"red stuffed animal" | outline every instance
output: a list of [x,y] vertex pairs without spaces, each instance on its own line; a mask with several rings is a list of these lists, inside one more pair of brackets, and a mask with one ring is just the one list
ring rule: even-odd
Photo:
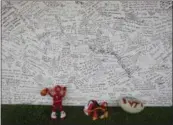
[[91,116],[93,120],[99,119],[97,118],[103,119],[108,117],[108,113],[107,106],[108,106],[107,102],[101,102],[100,104],[95,100],[90,100],[86,106],[84,108],[84,113],[89,116]]
[[43,96],[50,95],[53,99],[52,111],[51,116],[52,119],[56,119],[57,118],[56,114],[56,110],[59,109],[60,113],[60,118],[62,119],[66,117],[66,114],[63,109],[62,104],[63,97],[66,95],[66,87],[57,85],[55,87],[51,88],[45,88],[42,90],[41,90],[40,94]]

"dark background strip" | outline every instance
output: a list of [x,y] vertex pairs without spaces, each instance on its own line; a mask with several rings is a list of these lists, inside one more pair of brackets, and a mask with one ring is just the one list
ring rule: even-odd
[[83,112],[83,107],[65,106],[64,109],[66,111],[67,115],[66,119],[62,120],[58,119],[59,120],[51,120],[50,117],[51,110],[51,106],[27,105],[1,105],[1,119],[2,125],[173,125],[173,107],[155,107],[145,108],[141,113],[137,114],[129,114],[125,112],[119,107],[109,107],[109,115],[108,119],[102,120],[92,121],[91,117],[86,116]]

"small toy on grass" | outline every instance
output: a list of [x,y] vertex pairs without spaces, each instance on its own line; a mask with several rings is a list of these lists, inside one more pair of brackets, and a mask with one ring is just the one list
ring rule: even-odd
[[45,88],[41,90],[40,94],[43,96],[50,95],[53,99],[52,111],[51,116],[52,119],[56,119],[57,118],[56,111],[58,108],[60,112],[60,118],[63,119],[66,117],[66,113],[63,111],[62,102],[63,98],[66,94],[66,89],[67,91],[66,87],[58,85],[54,86],[56,87],[50,88]]
[[143,102],[133,97],[123,97],[119,100],[119,104],[121,108],[125,111],[129,113],[137,113],[141,112],[144,108],[144,104],[142,103]]
[[89,116],[91,116],[93,120],[97,120],[98,118],[103,119],[108,117],[108,113],[107,106],[108,106],[107,102],[101,102],[100,104],[95,100],[90,100],[86,106],[84,108],[84,113]]

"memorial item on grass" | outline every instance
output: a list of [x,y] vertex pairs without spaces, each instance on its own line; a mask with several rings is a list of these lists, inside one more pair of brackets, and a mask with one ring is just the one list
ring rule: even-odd
[[131,96],[127,97],[123,97],[120,99],[119,100],[119,104],[121,108],[125,111],[129,113],[137,113],[141,112],[144,108],[144,103],[138,99],[133,97],[129,97]]
[[107,118],[108,116],[108,108],[107,110],[108,105],[107,102],[103,102],[99,103],[95,100],[90,100],[86,106],[84,108],[84,113],[87,115],[92,117],[92,120],[96,120],[100,118],[101,119]]
[[53,100],[52,109],[51,117],[52,119],[56,119],[57,117],[56,113],[57,109],[60,111],[60,118],[63,119],[66,117],[66,114],[63,109],[62,102],[62,101],[66,94],[67,89],[66,88],[66,87],[58,85],[55,85],[57,86],[51,88],[50,86],[50,88],[46,88],[42,89],[40,93],[42,97],[43,96],[49,95],[50,96],[51,96]]

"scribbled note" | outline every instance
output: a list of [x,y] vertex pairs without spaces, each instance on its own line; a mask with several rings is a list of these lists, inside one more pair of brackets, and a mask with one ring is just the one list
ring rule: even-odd
[[144,1],[55,1],[41,1],[37,2],[31,1],[2,1],[2,63],[2,104],[40,104],[47,105],[51,104],[51,98],[47,97],[41,97],[39,93],[42,88],[52,86],[59,84],[67,86],[68,92],[63,104],[68,105],[84,105],[89,99],[105,100],[112,106],[117,106],[117,101],[119,96],[132,95],[145,101],[148,106],[168,106],[172,105],[172,18],[172,2],[163,0],[149,1]]

